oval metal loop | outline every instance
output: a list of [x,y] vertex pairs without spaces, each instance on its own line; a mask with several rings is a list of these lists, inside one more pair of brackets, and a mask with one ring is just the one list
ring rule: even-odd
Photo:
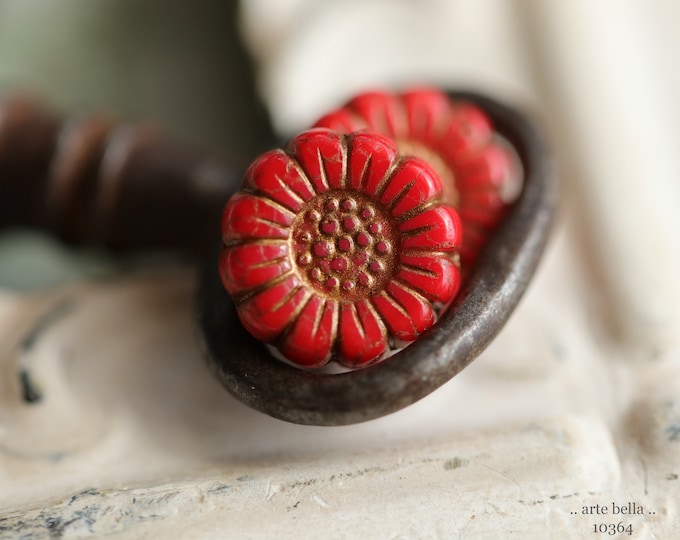
[[385,361],[361,370],[338,374],[324,374],[305,371],[287,365],[271,357],[266,347],[243,330],[229,296],[221,285],[214,256],[204,264],[199,290],[198,315],[211,365],[217,377],[232,394],[251,407],[282,420],[307,425],[345,425],[371,420],[397,411],[423,398],[454,377],[482,352],[504,325],[525,291],[542,255],[557,208],[558,181],[544,141],[533,124],[516,110],[473,92],[449,92],[450,98],[468,100],[480,107],[489,115],[498,133],[513,146],[523,164],[524,174],[522,191],[507,216],[482,251],[470,272],[456,301],[434,326],[414,343]]

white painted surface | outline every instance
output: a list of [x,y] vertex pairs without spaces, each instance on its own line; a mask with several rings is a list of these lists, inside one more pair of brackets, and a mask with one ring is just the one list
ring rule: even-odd
[[[539,112],[555,146],[565,185],[562,216],[545,260],[528,293],[502,334],[473,365],[439,391],[403,412],[362,425],[338,428],[292,426],[249,410],[224,393],[205,368],[192,319],[193,277],[184,271],[77,286],[34,298],[6,293],[0,294],[0,537],[14,538],[18,530],[40,537],[84,538],[110,534],[114,538],[597,538],[597,524],[632,525],[634,538],[677,538],[680,491],[680,371],[678,177],[679,119],[677,37],[669,19],[679,12],[670,2],[511,2],[493,0],[316,2],[278,2],[279,15],[262,18],[270,3],[245,1],[244,22],[260,67],[263,92],[282,131],[298,129],[363,86],[434,77],[450,85],[476,86]],[[24,355],[16,347],[34,323],[66,298],[72,303]],[[29,366],[46,399],[31,406],[21,401],[16,377],[19,362]],[[614,509],[632,503],[642,507],[645,515],[611,515]],[[607,507],[607,515],[581,515],[585,504]]]

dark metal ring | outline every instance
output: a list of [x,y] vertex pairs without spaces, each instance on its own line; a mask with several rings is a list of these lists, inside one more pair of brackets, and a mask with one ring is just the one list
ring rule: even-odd
[[203,268],[198,301],[198,315],[212,367],[217,377],[232,394],[251,407],[283,420],[307,425],[346,425],[370,420],[395,412],[425,397],[455,376],[481,353],[504,325],[525,291],[542,255],[557,208],[558,182],[546,147],[535,126],[516,110],[483,96],[468,92],[448,92],[451,98],[471,101],[483,109],[491,119],[498,133],[514,147],[523,165],[524,181],[520,195],[501,225],[485,247],[468,275],[458,299],[433,327],[415,342],[386,361],[361,370],[337,374],[323,374],[299,370],[274,359],[263,344],[254,339],[242,328],[231,300],[220,283],[215,256],[209,257]]

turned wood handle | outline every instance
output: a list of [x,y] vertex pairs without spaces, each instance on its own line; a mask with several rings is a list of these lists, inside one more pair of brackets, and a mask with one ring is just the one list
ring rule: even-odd
[[65,121],[34,102],[21,97],[0,101],[0,228],[19,226],[42,229],[52,232],[68,243],[100,245],[118,251],[152,248],[171,248],[195,252],[207,244],[219,241],[219,216],[227,198],[240,182],[240,176],[219,161],[171,139],[152,126],[118,124],[109,115],[99,114]]

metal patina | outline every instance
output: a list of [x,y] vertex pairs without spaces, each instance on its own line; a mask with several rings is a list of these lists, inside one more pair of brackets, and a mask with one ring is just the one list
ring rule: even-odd
[[513,109],[481,95],[464,92],[450,92],[449,97],[473,102],[488,114],[499,134],[513,146],[521,161],[524,172],[522,191],[502,223],[483,249],[465,280],[461,294],[435,325],[415,342],[386,361],[361,370],[335,374],[315,373],[294,368],[274,359],[263,345],[243,331],[229,296],[222,287],[213,256],[208,257],[204,266],[198,304],[198,316],[203,330],[211,364],[218,378],[233,395],[250,406],[277,418],[296,423],[312,425],[343,425],[366,421],[395,412],[423,398],[454,377],[481,353],[504,325],[526,289],[542,255],[556,211],[558,198],[558,182],[546,147],[536,128],[524,115]]

